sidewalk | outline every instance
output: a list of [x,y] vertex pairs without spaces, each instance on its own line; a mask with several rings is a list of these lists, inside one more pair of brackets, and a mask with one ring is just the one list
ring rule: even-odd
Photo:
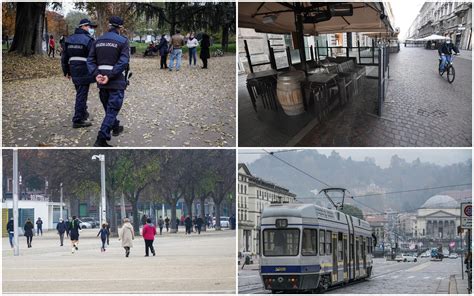
[[468,286],[468,282],[467,273],[465,273],[463,281],[462,276],[463,275],[459,274],[451,275],[449,283],[449,294],[468,294],[468,289],[467,291]]
[[472,62],[472,51],[466,50],[460,50],[460,56],[456,57],[459,58],[467,60],[471,60]]

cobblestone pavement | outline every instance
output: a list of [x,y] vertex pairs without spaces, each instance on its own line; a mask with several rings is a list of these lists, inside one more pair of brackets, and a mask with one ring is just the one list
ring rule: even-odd
[[137,236],[129,258],[125,258],[121,242],[115,237],[110,237],[110,245],[104,253],[100,252],[101,241],[96,236],[98,229],[83,230],[80,236],[79,250],[72,254],[69,240],[65,240],[64,246],[60,248],[58,236],[52,230],[41,237],[34,236],[31,248],[26,248],[26,240],[24,236],[20,237],[20,256],[14,257],[7,238],[2,238],[2,289],[3,293],[104,293],[108,294],[153,293],[235,293],[235,231],[231,230],[216,231],[210,230],[199,235],[194,233],[186,237],[182,228],[178,234],[156,235],[154,244],[156,256],[144,257],[144,242],[142,236]]
[[370,94],[370,98],[366,97],[358,98],[341,110],[332,115],[331,119],[314,128],[299,142],[297,146],[317,147],[322,146],[388,146],[392,147],[405,146],[458,146],[463,147],[472,146],[472,120],[471,116],[472,100],[472,70],[470,54],[463,58],[462,55],[455,59],[456,79],[451,85],[446,81],[446,76],[440,77],[437,71],[438,59],[437,52],[418,48],[401,48],[401,52],[390,55],[390,78],[387,96],[381,118],[374,116],[374,101],[376,97],[376,84],[372,81],[366,79],[364,87],[364,95]]
[[[235,54],[217,58],[210,58],[209,69],[188,68],[187,60],[183,58],[183,65],[179,72],[159,69],[159,58],[148,58],[132,57],[131,62],[131,69],[133,73],[130,84],[126,91],[123,105],[118,117],[126,130],[118,137],[113,137],[109,144],[120,147],[188,147],[192,146],[207,147],[223,146],[231,147],[236,145],[235,70]],[[104,111],[99,99],[96,85],[92,84],[89,91],[88,110],[93,120],[93,126],[80,129],[73,129],[71,120],[74,112],[74,104],[75,92],[73,84],[59,73],[55,77],[20,79],[3,82],[2,115],[3,146],[36,147],[34,146],[91,147],[94,143],[104,115]]]
[[[418,263],[408,262],[404,262],[386,261],[382,258],[375,258],[374,261],[373,273],[370,279],[328,291],[329,294],[448,294],[449,291],[467,292],[460,289],[453,289],[452,285],[459,281],[458,287],[462,285],[461,272],[461,259],[446,259],[440,262],[431,261],[427,258],[419,259]],[[264,290],[258,272],[258,266],[249,266],[240,271],[239,267],[239,293],[271,293],[267,290]],[[456,281],[452,281],[454,277]]]

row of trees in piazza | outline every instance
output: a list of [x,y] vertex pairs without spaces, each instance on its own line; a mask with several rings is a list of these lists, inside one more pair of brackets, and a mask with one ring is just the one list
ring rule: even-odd
[[227,50],[229,42],[229,36],[235,33],[235,2],[147,2],[143,3],[135,2],[76,2],[73,7],[79,11],[71,11],[65,18],[54,11],[59,11],[62,7],[62,2],[10,2],[2,4],[2,12],[3,22],[2,36],[14,36],[12,44],[9,51],[25,55],[42,54],[42,44],[45,32],[53,33],[57,36],[72,34],[79,20],[86,17],[90,18],[98,24],[97,32],[98,36],[108,29],[108,18],[112,15],[117,15],[123,18],[128,37],[150,35],[157,36],[161,34],[173,34],[178,28],[184,31],[204,31],[218,35],[223,49]]
[[[139,223],[138,202],[154,202],[167,204],[171,209],[171,232],[177,232],[176,217],[176,206],[179,199],[183,198],[190,216],[204,216],[204,205],[206,200],[210,199],[214,202],[217,230],[220,224],[221,206],[224,200],[235,204],[235,150],[133,150],[19,150],[19,171],[22,178],[22,190],[43,190],[47,179],[49,190],[48,195],[52,196],[53,200],[59,201],[59,187],[63,184],[64,202],[77,203],[78,199],[94,201],[96,205],[100,205],[100,162],[90,160],[93,154],[105,154],[107,215],[112,231],[116,231],[116,209],[122,197],[131,204],[135,230],[138,231]],[[12,150],[3,150],[3,176],[12,176]],[[200,202],[200,213],[192,213],[194,200]],[[70,215],[78,215],[73,210]],[[3,187],[5,193],[6,185],[4,181]]]

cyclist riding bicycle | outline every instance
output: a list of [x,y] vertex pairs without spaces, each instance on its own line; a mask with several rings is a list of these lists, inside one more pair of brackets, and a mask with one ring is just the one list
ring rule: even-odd
[[440,57],[439,70],[440,73],[444,73],[447,63],[450,63],[452,58],[453,50],[455,54],[459,54],[459,49],[452,43],[450,39],[448,39],[438,48],[438,52]]

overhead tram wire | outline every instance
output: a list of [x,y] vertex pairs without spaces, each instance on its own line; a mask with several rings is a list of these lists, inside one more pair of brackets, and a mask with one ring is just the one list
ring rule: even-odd
[[[304,149],[286,149],[284,150],[280,150],[268,152],[267,151],[263,152],[253,151],[255,152],[246,152],[245,150],[243,151],[239,151],[239,154],[259,155],[265,155],[273,153],[273,154],[278,153],[283,153],[290,152],[301,151]],[[264,150],[263,148],[262,150]]]

